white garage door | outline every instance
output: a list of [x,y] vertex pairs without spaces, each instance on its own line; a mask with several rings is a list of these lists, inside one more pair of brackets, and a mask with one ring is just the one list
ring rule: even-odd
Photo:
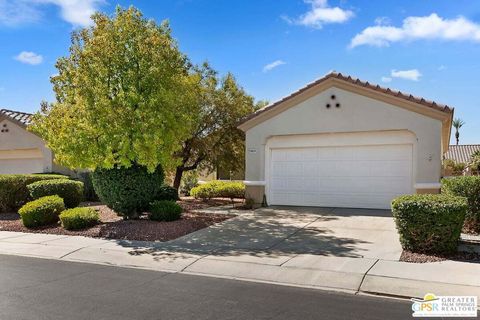
[[385,209],[390,208],[390,203],[392,199],[399,195],[412,193],[412,145],[373,145],[369,146],[314,147],[304,148],[272,149],[268,189],[269,197],[268,202],[272,205],[287,205],[310,206],[371,208]]
[[43,173],[43,159],[41,158],[39,159],[0,159],[0,174],[20,174],[39,173]]

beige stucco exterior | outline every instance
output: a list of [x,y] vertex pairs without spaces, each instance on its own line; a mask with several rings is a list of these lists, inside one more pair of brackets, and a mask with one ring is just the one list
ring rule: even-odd
[[55,163],[52,151],[45,146],[45,141],[38,136],[28,131],[25,126],[5,118],[0,118],[0,128],[4,131],[0,133],[0,174],[18,174],[41,173],[48,173],[52,172],[70,175],[74,175],[73,171],[66,168]]
[[[448,142],[450,128],[451,114],[446,114],[420,106],[416,109],[407,100],[408,106],[392,99],[392,103],[380,94],[378,100],[374,93],[366,92],[348,85],[332,81],[318,88],[314,88],[291,99],[271,110],[238,126],[246,133],[246,170],[247,194],[256,200],[262,199],[265,187],[268,183],[265,170],[266,162],[266,153],[269,149],[269,141],[279,136],[319,135],[319,137],[336,133],[351,133],[352,135],[371,132],[377,134],[397,132],[407,132],[412,136],[413,154],[413,192],[438,192],[441,173],[441,160]],[[331,96],[335,95],[335,100],[332,104]],[[326,108],[327,103],[331,104],[331,108]],[[340,106],[336,107],[337,102]]]
[[5,131],[0,133],[0,174],[52,172],[53,168],[53,156],[51,150],[46,147],[44,140],[32,133],[27,131],[24,127],[14,122],[7,119],[0,119],[0,127]]

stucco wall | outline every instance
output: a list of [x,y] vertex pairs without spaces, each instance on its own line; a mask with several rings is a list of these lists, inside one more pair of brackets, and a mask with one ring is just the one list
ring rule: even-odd
[[[277,135],[309,134],[339,132],[350,132],[396,130],[408,130],[416,136],[418,151],[414,160],[415,172],[414,183],[439,183],[441,168],[441,135],[442,125],[441,121],[370,98],[338,88],[332,87],[269,119],[246,131],[246,181],[265,181],[265,146],[269,137]],[[335,95],[336,99],[332,104],[331,95]],[[332,105],[329,109],[325,106],[328,102]],[[340,108],[335,107],[336,102],[340,103]]]
[[0,173],[37,173],[39,168],[44,172],[51,172],[53,164],[52,161],[52,153],[50,149],[46,148],[43,140],[39,137],[21,127],[13,122],[4,119],[0,121],[0,128],[4,129],[8,129],[8,132],[0,132]]

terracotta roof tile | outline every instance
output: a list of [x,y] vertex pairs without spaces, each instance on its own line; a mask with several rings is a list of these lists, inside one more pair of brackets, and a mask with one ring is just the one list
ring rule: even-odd
[[437,103],[420,97],[416,97],[410,94],[405,94],[400,91],[380,86],[376,84],[371,84],[367,81],[363,81],[357,78],[354,78],[350,76],[335,72],[330,72],[325,76],[308,84],[302,88],[283,98],[252,113],[242,120],[240,124],[245,122],[275,107],[281,103],[300,94],[314,86],[332,78],[364,87],[400,98],[410,101],[447,113],[453,113],[453,108],[446,105]]
[[0,109],[0,116],[3,115],[12,120],[24,126],[26,126],[30,124],[32,119],[32,114],[23,112],[16,111],[5,109]]
[[480,150],[480,144],[476,144],[472,145],[450,145],[449,148],[444,157],[446,159],[450,159],[456,162],[457,163],[468,163],[470,160],[471,155],[476,151]]

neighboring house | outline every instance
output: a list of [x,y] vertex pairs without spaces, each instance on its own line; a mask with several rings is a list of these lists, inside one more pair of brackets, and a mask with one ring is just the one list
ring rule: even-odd
[[43,139],[31,132],[27,131],[27,127],[32,120],[32,114],[4,109],[0,109],[0,174],[46,173],[53,172],[68,174],[73,172],[54,163],[54,157],[52,151],[46,147]]
[[473,145],[451,145],[449,146],[449,150],[445,153],[444,158],[445,159],[453,160],[456,163],[462,163],[467,164],[471,161],[471,156],[474,152],[479,151],[480,153],[480,144],[475,144]]
[[328,207],[389,208],[392,199],[402,194],[423,193],[438,193],[440,188],[441,164],[443,156],[449,146],[453,108],[365,82],[333,72],[284,98],[256,112],[244,120],[238,127],[246,133],[246,195],[260,203],[265,196],[268,205],[324,206]]

